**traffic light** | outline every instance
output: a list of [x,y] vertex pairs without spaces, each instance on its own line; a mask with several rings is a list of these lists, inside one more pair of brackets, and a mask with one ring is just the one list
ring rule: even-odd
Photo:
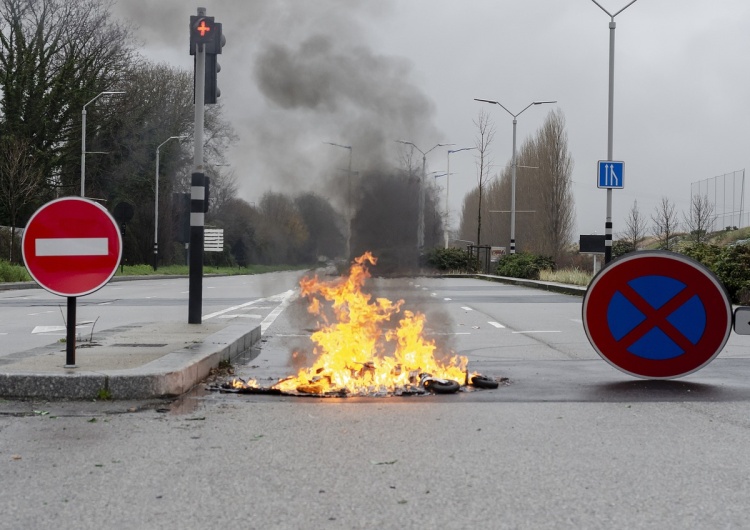
[[210,43],[206,43],[205,81],[204,104],[215,104],[221,93],[217,83],[217,74],[221,71],[221,67],[217,59],[217,55],[222,53],[222,48],[225,44],[226,40],[222,33],[222,23],[214,23],[214,40]]
[[216,39],[216,33],[221,33],[220,23],[218,30],[214,21],[214,17],[202,16],[190,16],[190,54],[195,55],[197,47],[201,51],[206,50],[205,45],[213,46]]
[[217,102],[217,98],[220,97],[221,93],[217,83],[217,75],[221,68],[217,60],[216,54],[211,54],[207,53],[205,63],[205,74],[204,97],[204,104],[214,104]]

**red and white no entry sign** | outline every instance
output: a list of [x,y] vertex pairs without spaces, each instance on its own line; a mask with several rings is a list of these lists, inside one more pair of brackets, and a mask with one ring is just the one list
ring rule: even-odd
[[115,273],[120,261],[122,250],[122,241],[117,223],[105,208],[95,202],[77,197],[66,197],[46,203],[32,215],[24,232],[22,243],[22,253],[28,272],[37,283],[48,291],[61,296],[74,297],[90,294],[105,285]]

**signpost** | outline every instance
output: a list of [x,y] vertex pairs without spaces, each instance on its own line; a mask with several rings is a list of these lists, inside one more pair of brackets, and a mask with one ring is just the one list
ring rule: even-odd
[[711,271],[689,257],[664,251],[640,251],[625,256],[613,262],[596,276],[589,287],[583,301],[583,325],[590,342],[603,359],[625,373],[648,379],[666,379],[684,376],[698,370],[715,358],[725,345],[732,327],[732,307],[726,291]]
[[115,273],[122,254],[122,241],[117,223],[105,208],[95,202],[77,197],[65,197],[47,203],[37,210],[29,220],[22,239],[22,254],[28,272],[39,285],[53,294],[67,297],[68,303],[66,357],[66,367],[75,367],[75,343],[76,297],[89,294],[103,287]]
[[620,161],[598,161],[598,179],[597,184],[598,188],[611,189],[623,189],[624,166],[624,162]]

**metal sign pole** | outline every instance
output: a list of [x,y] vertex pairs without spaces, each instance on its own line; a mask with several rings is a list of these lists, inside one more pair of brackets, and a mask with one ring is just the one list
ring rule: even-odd
[[76,297],[72,296],[67,298],[67,324],[66,328],[67,332],[66,337],[66,361],[65,368],[76,368],[76,362],[75,358],[76,348]]
[[[194,148],[194,170],[191,183],[190,237],[189,284],[189,295],[188,322],[192,324],[200,324],[202,320],[202,293],[204,237],[204,208],[205,192],[203,168],[203,143],[205,84],[205,70],[206,56],[205,45],[197,44],[195,52],[195,89]],[[205,8],[198,8],[198,16],[206,16]]]

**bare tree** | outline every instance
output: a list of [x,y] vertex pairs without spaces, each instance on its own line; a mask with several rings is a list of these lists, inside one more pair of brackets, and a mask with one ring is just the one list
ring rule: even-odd
[[691,241],[698,243],[707,241],[709,231],[712,226],[715,219],[714,210],[714,206],[709,200],[708,195],[692,195],[690,209],[688,214],[683,213],[684,222],[687,230],[689,232],[688,237]]
[[670,250],[673,244],[671,240],[677,231],[679,227],[678,217],[675,209],[675,205],[670,201],[668,197],[664,196],[655,208],[651,217],[653,224],[653,234],[658,239],[660,248]]
[[477,178],[478,184],[477,230],[476,244],[481,245],[481,225],[483,192],[489,178],[489,170],[491,163],[489,155],[489,147],[495,135],[495,128],[490,118],[490,115],[485,110],[481,109],[476,120],[473,122],[477,129],[477,135],[475,138],[475,146],[478,152],[478,157],[477,164],[478,174]]
[[9,261],[13,261],[14,257],[15,231],[19,215],[24,207],[35,199],[42,182],[40,168],[35,164],[34,151],[29,142],[21,138],[7,136],[0,139],[0,204],[7,213],[10,222],[11,230]]
[[647,221],[638,208],[637,200],[634,200],[634,202],[625,221],[625,229],[620,238],[626,242],[633,251],[637,250],[642,242],[646,239],[647,229]]
[[542,253],[553,257],[555,261],[559,260],[572,240],[575,221],[575,211],[572,190],[572,176],[573,162],[567,147],[567,134],[565,130],[565,117],[561,110],[552,110],[548,115],[544,123],[537,133],[533,146],[533,155],[539,168],[536,173],[538,180],[535,194],[529,194],[531,199],[536,198],[538,203],[536,214],[541,228],[538,235],[539,241],[537,246]]

